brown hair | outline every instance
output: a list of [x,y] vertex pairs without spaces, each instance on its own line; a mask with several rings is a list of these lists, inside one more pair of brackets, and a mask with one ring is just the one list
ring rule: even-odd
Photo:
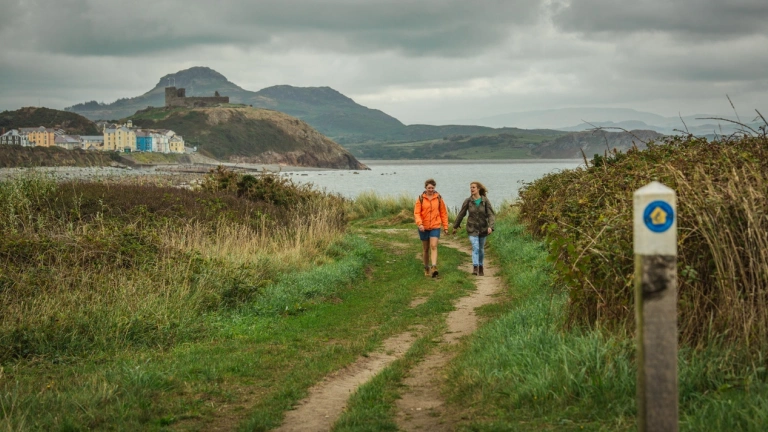
[[424,185],[425,189],[430,184],[436,187],[436,181],[434,179],[430,178],[426,180]]
[[488,191],[486,187],[481,183],[476,181],[474,181],[469,184],[472,185],[474,184],[478,189],[478,192],[480,196],[486,196],[486,195]]

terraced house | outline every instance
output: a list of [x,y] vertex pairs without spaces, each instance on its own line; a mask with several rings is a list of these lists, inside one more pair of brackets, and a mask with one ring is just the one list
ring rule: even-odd
[[136,150],[144,152],[150,152],[154,151],[153,146],[151,133],[149,131],[141,130],[136,130]]
[[119,126],[115,125],[114,127],[106,128],[104,130],[104,146],[103,150],[108,151],[130,152],[136,150],[136,134],[134,130],[127,125]]
[[19,130],[21,134],[26,134],[28,140],[33,146],[50,147],[55,146],[55,130],[51,128],[46,128],[42,126],[35,128],[20,128]]

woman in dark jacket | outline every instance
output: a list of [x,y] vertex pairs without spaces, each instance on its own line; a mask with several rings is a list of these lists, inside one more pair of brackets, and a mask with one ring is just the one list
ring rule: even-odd
[[485,237],[493,231],[495,220],[495,213],[491,204],[487,197],[487,188],[479,182],[471,182],[470,189],[471,196],[464,201],[460,211],[453,225],[453,234],[459,228],[465,215],[468,215],[467,220],[466,228],[472,247],[473,275],[484,276],[484,270],[483,263],[484,255]]

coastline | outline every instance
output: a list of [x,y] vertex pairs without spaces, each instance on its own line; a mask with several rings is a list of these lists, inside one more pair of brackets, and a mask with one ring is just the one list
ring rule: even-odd
[[374,165],[390,165],[394,164],[405,165],[431,165],[474,164],[511,164],[509,163],[522,164],[553,163],[564,163],[583,162],[583,158],[575,158],[573,159],[359,159],[360,162],[369,166]]

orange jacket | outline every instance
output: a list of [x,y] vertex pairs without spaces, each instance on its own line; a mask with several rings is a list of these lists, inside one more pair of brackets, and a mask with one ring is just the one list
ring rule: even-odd
[[446,231],[448,228],[448,214],[445,202],[442,198],[438,199],[439,193],[435,192],[430,199],[424,192],[421,196],[421,199],[416,199],[414,210],[414,217],[416,225],[424,225],[425,230],[440,229],[441,225]]

